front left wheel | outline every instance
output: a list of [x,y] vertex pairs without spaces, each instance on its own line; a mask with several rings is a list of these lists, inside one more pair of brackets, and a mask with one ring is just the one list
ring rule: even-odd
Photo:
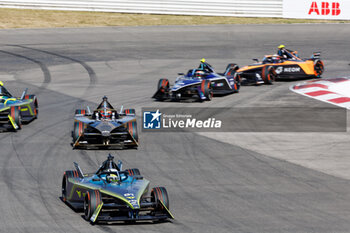
[[[164,205],[169,211],[169,200],[168,196],[167,191],[164,187],[154,187],[151,191],[151,202],[155,203],[155,210],[157,211],[161,211],[165,208],[163,206]],[[162,204],[160,202],[164,203]]]
[[72,135],[73,137],[73,143],[75,143],[79,138],[80,137],[83,135],[84,129],[84,123],[79,121],[75,121],[74,123],[74,127]]

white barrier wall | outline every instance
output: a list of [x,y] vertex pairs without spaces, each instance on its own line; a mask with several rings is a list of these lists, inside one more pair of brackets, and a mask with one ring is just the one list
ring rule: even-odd
[[118,12],[129,13],[142,13],[165,14],[196,15],[225,16],[259,17],[282,17],[282,0],[0,0],[0,7],[22,8],[39,9],[73,10],[86,11]]
[[350,0],[0,0],[0,7],[7,8],[47,9],[64,10],[113,12],[130,13],[167,14],[186,15],[228,16],[253,17],[275,17],[294,18],[317,19],[337,19],[350,20]]
[[319,19],[350,20],[350,0],[283,0],[283,17],[288,18],[300,18]]

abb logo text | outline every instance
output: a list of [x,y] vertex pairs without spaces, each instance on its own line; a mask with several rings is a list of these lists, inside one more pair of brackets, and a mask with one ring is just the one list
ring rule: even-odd
[[309,15],[313,14],[322,15],[331,15],[336,16],[340,14],[341,12],[340,6],[339,2],[332,2],[331,4],[328,2],[321,2],[320,6],[317,5],[317,2],[312,2],[312,3],[308,13]]

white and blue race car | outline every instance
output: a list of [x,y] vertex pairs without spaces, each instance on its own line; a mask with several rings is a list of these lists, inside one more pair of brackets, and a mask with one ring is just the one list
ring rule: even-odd
[[168,79],[160,79],[157,86],[157,91],[152,97],[159,101],[170,100],[178,101],[191,98],[197,99],[201,102],[206,100],[210,101],[214,95],[224,95],[239,92],[240,84],[239,76],[235,75],[239,67],[235,64],[229,64],[224,73],[216,73],[212,67],[202,58],[200,65],[197,69],[192,69],[187,72],[187,74],[179,73],[180,76],[176,78],[175,84],[171,87]]

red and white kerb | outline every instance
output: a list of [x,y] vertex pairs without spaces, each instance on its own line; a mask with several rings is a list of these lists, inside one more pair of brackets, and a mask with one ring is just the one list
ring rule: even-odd
[[[325,102],[339,106],[345,108],[350,109],[350,77],[348,78],[338,78],[330,79],[314,80],[301,83],[291,86],[290,90],[299,94]],[[347,95],[345,93],[347,87],[349,91]],[[338,91],[342,89],[342,91]]]

